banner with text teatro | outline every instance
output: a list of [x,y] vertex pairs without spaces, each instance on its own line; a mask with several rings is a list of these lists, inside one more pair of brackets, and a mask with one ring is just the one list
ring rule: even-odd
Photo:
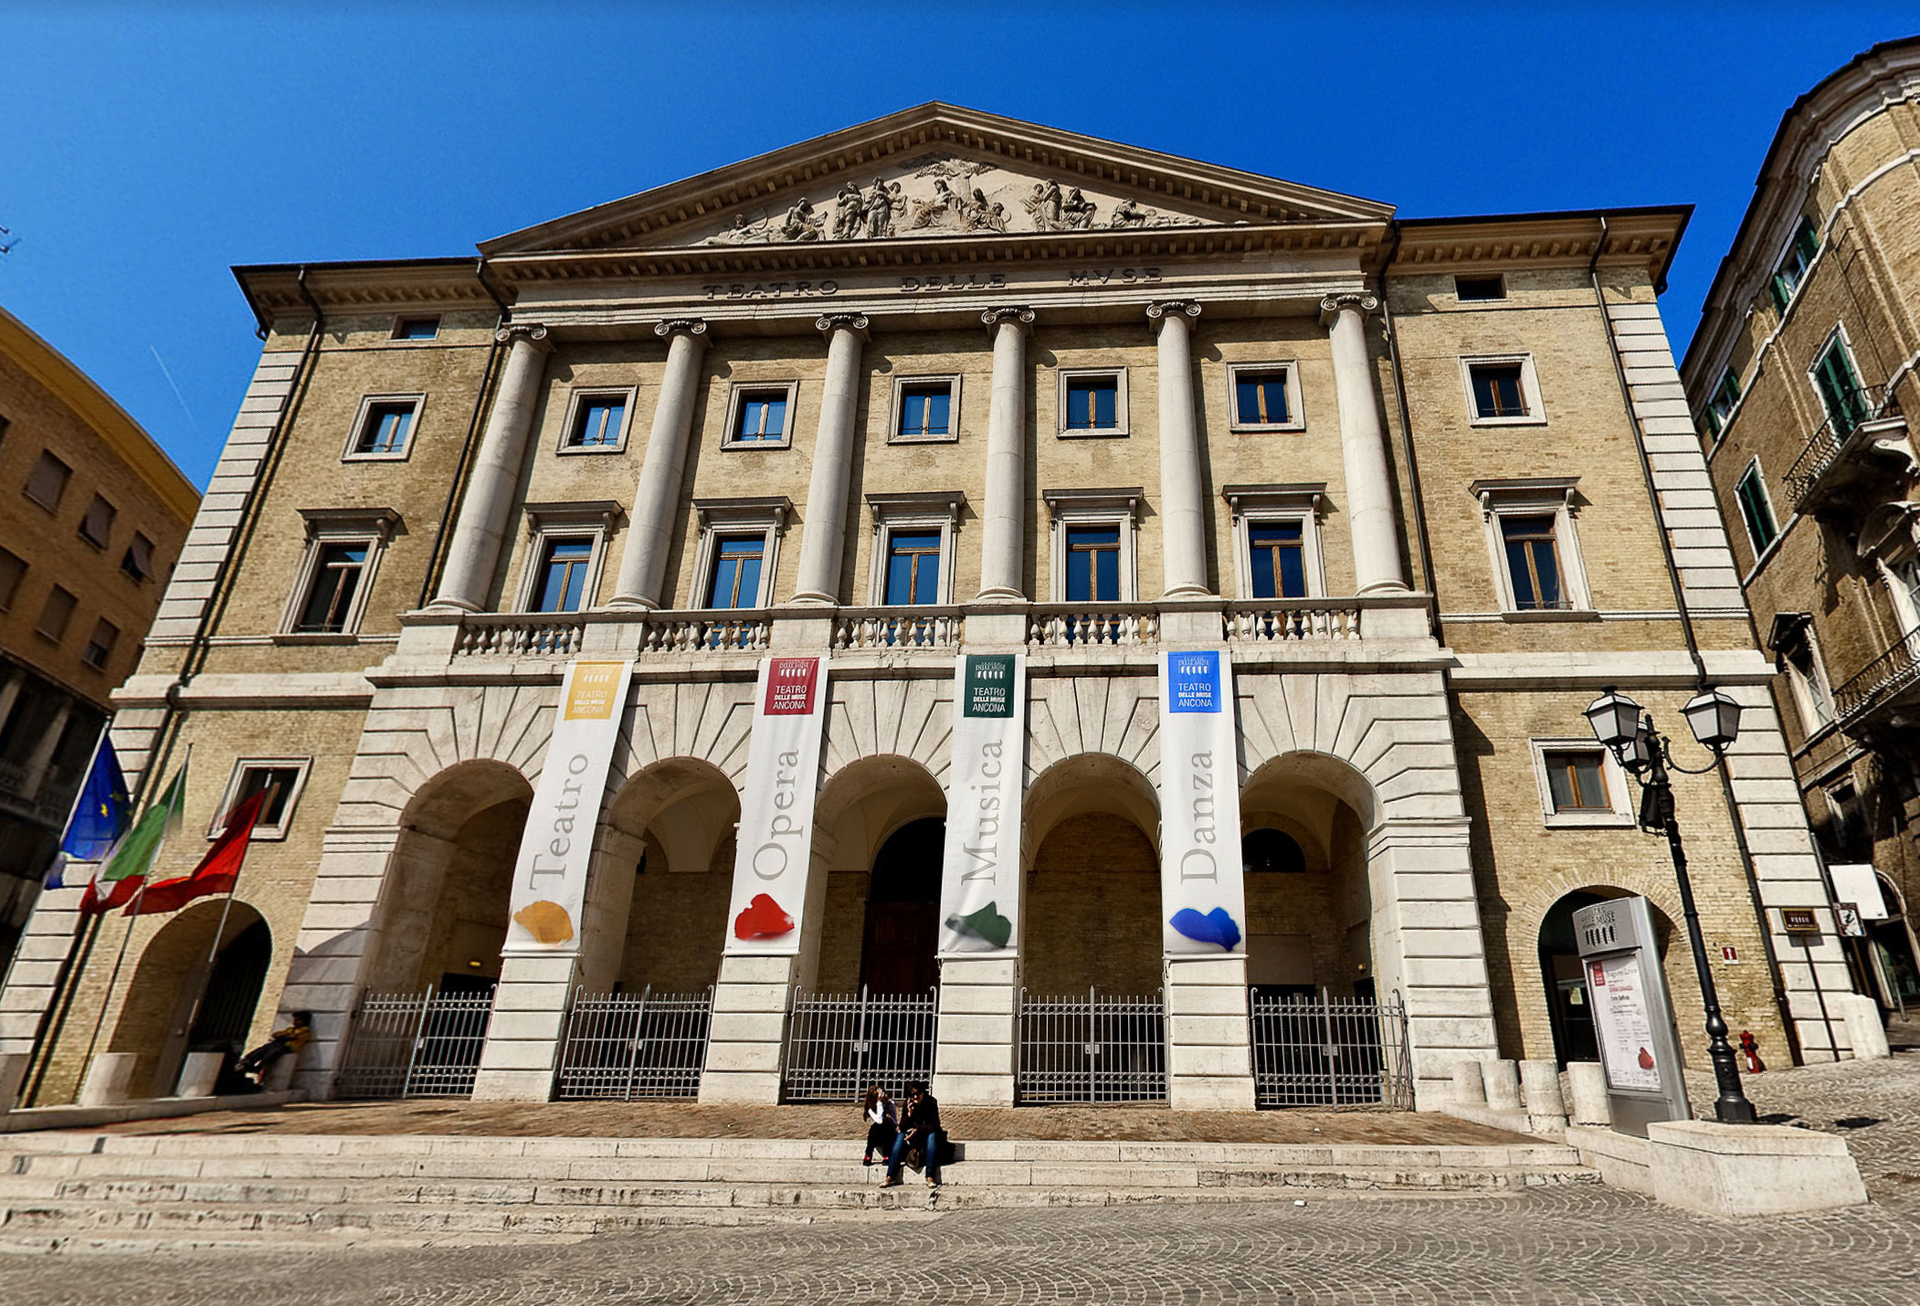
[[794,955],[799,950],[811,852],[820,749],[827,706],[827,657],[766,657],[760,665],[737,841],[726,950],[735,953]]
[[510,900],[511,921],[505,946],[508,950],[576,950],[589,866],[611,758],[620,733],[632,663],[578,661],[569,665],[563,681],[551,738],[527,818],[516,864]]
[[1020,891],[1019,873],[1025,769],[1026,695],[1024,654],[964,655],[957,658],[947,819],[943,861],[939,952],[943,955],[974,955],[1009,952],[1017,947]]
[[1235,703],[1231,666],[1222,652],[1163,652],[1160,656],[1160,788],[1162,843],[1162,899],[1164,950],[1169,955],[1223,955],[1244,953],[1245,916],[1239,809]]

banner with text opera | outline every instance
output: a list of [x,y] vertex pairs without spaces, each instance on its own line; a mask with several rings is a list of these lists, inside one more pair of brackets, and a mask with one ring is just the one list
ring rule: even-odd
[[569,665],[563,682],[553,730],[528,815],[518,855],[510,901],[511,922],[505,947],[514,950],[576,948],[589,865],[612,754],[619,738],[631,662],[576,662]]
[[1022,804],[1025,775],[1026,692],[1024,655],[962,655],[957,661],[948,804],[942,875],[940,951],[941,955],[975,955],[1013,951],[1017,947]]
[[727,950],[734,953],[795,955],[799,950],[809,871],[820,748],[827,705],[827,661],[826,657],[769,657],[761,661],[737,839]]
[[1219,651],[1200,652],[1163,652],[1160,656],[1160,790],[1162,833],[1162,897],[1164,949],[1171,956],[1243,954],[1245,910],[1238,796],[1238,768],[1232,669]]

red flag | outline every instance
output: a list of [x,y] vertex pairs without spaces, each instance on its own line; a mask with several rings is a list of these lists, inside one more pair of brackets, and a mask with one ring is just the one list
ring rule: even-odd
[[186,876],[153,884],[125,909],[127,915],[144,915],[173,911],[198,897],[232,891],[264,803],[272,791],[271,786],[249,798],[229,813],[224,829],[195,870]]
[[144,882],[144,875],[133,875],[106,883],[109,891],[105,899],[99,896],[100,881],[96,880],[88,882],[79,910],[82,915],[100,915],[130,903]]

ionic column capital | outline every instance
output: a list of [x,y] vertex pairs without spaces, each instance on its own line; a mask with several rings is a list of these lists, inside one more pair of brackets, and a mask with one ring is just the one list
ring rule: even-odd
[[846,331],[856,335],[864,342],[867,338],[869,319],[865,314],[852,312],[844,313],[823,314],[816,320],[815,327],[823,333]]
[[676,336],[684,336],[702,347],[708,342],[708,323],[704,318],[674,318],[655,323],[654,332],[657,336],[670,341]]
[[1367,293],[1351,292],[1325,296],[1321,301],[1319,320],[1322,327],[1331,327],[1343,310],[1353,310],[1364,316],[1378,310],[1380,302],[1377,296]]
[[528,343],[545,352],[552,348],[548,327],[543,323],[509,323],[498,328],[495,334],[496,342],[502,344]]
[[991,332],[1003,323],[1018,326],[1023,334],[1030,334],[1032,325],[1035,320],[1035,310],[1026,306],[1003,306],[983,310],[980,317],[983,323]]
[[1176,320],[1180,317],[1196,318],[1201,314],[1202,306],[1194,300],[1177,300],[1152,301],[1145,308],[1146,315],[1150,322],[1157,327],[1162,327],[1169,321]]

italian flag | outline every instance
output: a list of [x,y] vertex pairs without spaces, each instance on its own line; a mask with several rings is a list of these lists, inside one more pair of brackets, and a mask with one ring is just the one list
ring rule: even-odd
[[139,819],[119,842],[88,885],[80,907],[82,915],[98,915],[131,902],[145,883],[145,877],[165,839],[178,832],[184,806],[186,766],[183,762],[165,792],[148,806]]
[[152,884],[130,902],[124,914],[131,916],[174,911],[194,899],[212,894],[231,893],[235,885],[254,829],[264,805],[277,790],[277,786],[270,786],[247,799],[228,814],[223,831],[196,868],[189,875]]

